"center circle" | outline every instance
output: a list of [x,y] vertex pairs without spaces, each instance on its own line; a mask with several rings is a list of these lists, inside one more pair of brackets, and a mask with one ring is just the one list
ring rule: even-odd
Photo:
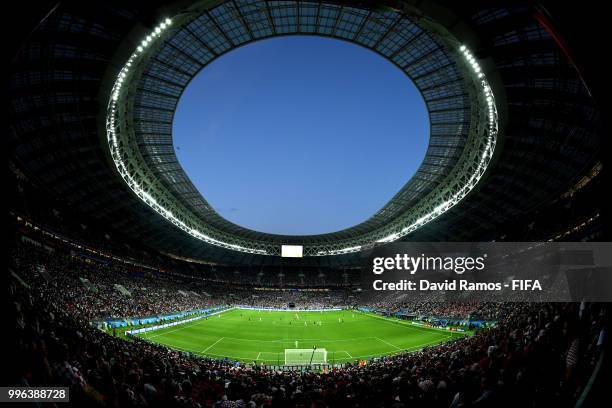
[[262,232],[291,235],[310,235],[337,231],[363,222],[380,210],[416,172],[425,156],[429,139],[429,122],[427,108],[419,92],[410,79],[394,65],[373,52],[357,45],[334,39],[309,36],[289,36],[262,40],[234,50],[213,61],[192,80],[181,97],[173,120],[173,141],[179,162],[195,186],[212,207],[224,218],[243,227]]

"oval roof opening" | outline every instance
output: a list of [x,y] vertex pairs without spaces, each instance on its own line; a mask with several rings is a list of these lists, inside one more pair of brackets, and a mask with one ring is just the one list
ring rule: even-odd
[[412,82],[402,71],[380,56],[360,46],[335,39],[305,36],[290,36],[264,40],[233,50],[205,67],[190,83],[181,97],[173,121],[173,140],[177,157],[190,179],[212,207],[224,218],[243,227],[257,231],[285,235],[309,235],[338,231],[360,223],[371,217],[390,200],[415,173],[425,156],[429,140],[429,117],[423,98]]

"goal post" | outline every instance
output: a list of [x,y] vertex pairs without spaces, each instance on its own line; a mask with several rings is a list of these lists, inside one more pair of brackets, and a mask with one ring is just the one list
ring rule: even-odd
[[284,354],[285,365],[308,365],[327,364],[327,350],[323,348],[311,348],[307,349],[285,349]]

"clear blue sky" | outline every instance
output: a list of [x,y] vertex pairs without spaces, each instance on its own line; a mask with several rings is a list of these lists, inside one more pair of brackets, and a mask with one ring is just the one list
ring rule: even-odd
[[428,145],[429,125],[426,108],[416,87],[400,70],[373,52],[352,44],[325,38],[300,36],[276,38],[251,44],[233,51],[213,62],[195,77],[182,96],[174,119],[173,138],[179,161],[197,188],[220,215],[241,226],[263,232],[298,235],[332,232],[358,224],[373,215],[410,179],[422,161]]

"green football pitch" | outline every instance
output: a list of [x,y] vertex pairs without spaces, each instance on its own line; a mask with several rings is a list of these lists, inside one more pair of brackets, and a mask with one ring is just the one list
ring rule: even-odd
[[138,334],[142,338],[180,350],[215,358],[226,358],[246,362],[256,362],[271,365],[283,365],[285,361],[285,349],[302,349],[323,348],[327,350],[327,363],[331,364],[348,362],[407,351],[414,351],[466,335],[465,333],[419,327],[406,322],[363,313],[352,310],[313,312],[287,311],[263,311],[243,309],[231,309],[222,313],[188,323]]

